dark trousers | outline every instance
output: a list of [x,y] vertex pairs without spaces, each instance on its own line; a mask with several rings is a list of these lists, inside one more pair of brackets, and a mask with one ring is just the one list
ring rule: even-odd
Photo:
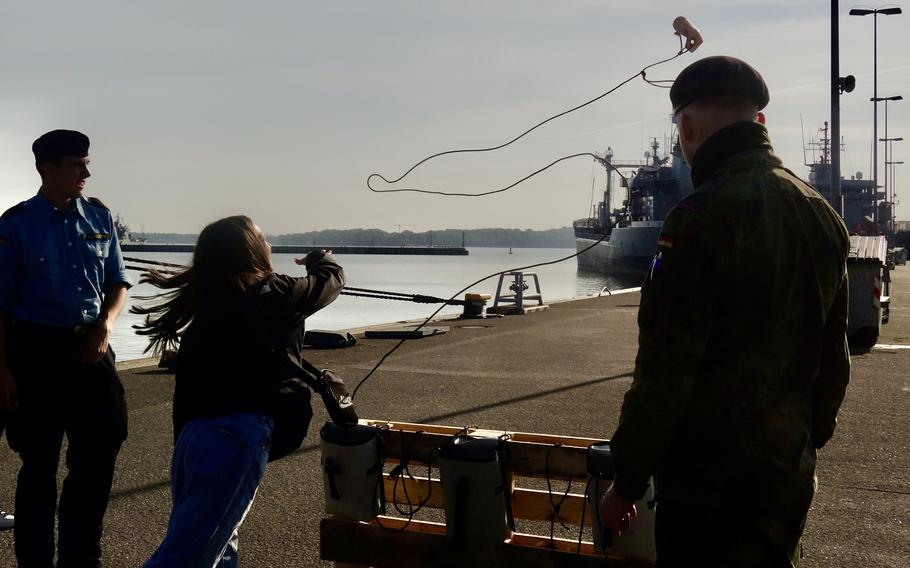
[[102,525],[110,494],[116,458],[127,431],[127,418],[124,392],[115,368],[114,356],[111,350],[95,365],[80,364],[76,355],[83,337],[71,330],[27,328],[17,325],[13,329],[9,353],[10,369],[17,386],[18,406],[8,425],[8,436],[11,447],[18,452],[23,463],[19,473],[16,497],[15,552],[19,566],[23,568],[52,568],[54,564],[54,523],[57,504],[57,474],[63,437],[67,437],[68,445],[65,459],[67,470],[59,501],[59,543],[58,568],[100,567]]
[[804,499],[798,499],[780,506],[764,508],[746,506],[734,499],[722,504],[658,499],[655,521],[655,530],[658,568],[688,567],[693,566],[734,568],[788,568],[798,565],[800,554],[800,541],[811,499],[811,494]]

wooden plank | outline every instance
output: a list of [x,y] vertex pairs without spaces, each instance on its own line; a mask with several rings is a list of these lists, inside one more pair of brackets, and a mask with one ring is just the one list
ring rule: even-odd
[[586,541],[582,541],[580,545],[578,541],[574,540],[558,538],[551,539],[547,536],[519,533],[513,533],[508,542],[514,545],[550,550],[556,550],[575,554],[576,553],[603,558],[596,550],[593,543]]
[[407,506],[408,504],[416,506],[429,498],[425,506],[430,508],[445,509],[445,503],[442,485],[439,480],[429,480],[424,477],[414,477],[414,479],[403,477],[398,479],[396,488],[396,481],[390,477],[388,473],[384,473],[384,481],[385,497],[388,503],[396,503]]
[[[415,506],[429,497],[425,507],[445,509],[445,500],[441,482],[435,479],[429,480],[423,476],[412,479],[405,477],[398,480],[397,492],[393,493],[395,482],[386,472],[384,476],[385,496],[388,503],[410,504]],[[543,521],[550,521],[554,512],[553,503],[559,503],[563,496],[561,491],[554,491],[551,498],[547,491],[522,488],[514,488],[512,492],[514,518],[521,519]],[[569,493],[562,502],[557,521],[577,526],[581,519],[582,508],[584,507],[584,495]],[[585,515],[586,524],[590,525],[591,517],[590,508],[586,508]]]
[[[558,549],[543,549],[534,545],[540,542],[535,538],[525,539],[519,535],[518,541],[481,549],[473,549],[463,543],[453,543],[445,535],[416,529],[426,523],[413,521],[406,531],[393,532],[368,524],[336,519],[323,519],[320,526],[320,553],[323,560],[371,566],[378,568],[462,568],[467,565],[476,568],[496,567],[501,568],[524,567],[533,568],[594,568],[644,565],[632,561],[563,551]],[[570,547],[573,541],[563,541],[556,547]]]
[[447,533],[446,524],[429,521],[408,520],[402,518],[379,515],[369,524],[386,530],[397,531],[401,531],[405,530],[435,534],[444,535]]
[[399,430],[405,432],[414,432],[421,431],[429,433],[444,434],[451,436],[464,431],[472,432],[478,429],[474,427],[463,428],[437,425],[431,425],[415,423],[383,421],[385,420],[360,419],[359,424],[370,426],[376,426],[386,430]]
[[[471,550],[463,543],[457,546],[447,538],[445,524],[381,516],[369,524],[339,519],[324,519],[321,525],[321,551],[323,559],[358,566],[409,568],[470,566],[474,568],[489,566],[592,568],[596,566],[650,566],[650,564],[615,558],[606,559],[596,554],[592,543],[563,539],[551,539],[547,536],[517,533],[501,545],[480,550]],[[438,448],[449,442],[454,435],[464,433],[494,437],[505,435],[504,444],[509,457],[507,476],[513,500],[513,511],[518,519],[550,522],[554,513],[553,503],[560,503],[562,484],[551,495],[547,491],[512,487],[515,477],[548,477],[552,480],[575,479],[581,485],[586,478],[587,446],[604,440],[519,432],[515,433],[445,426],[361,420],[361,424],[380,426],[387,460],[392,463],[405,458],[422,469],[428,463],[434,465]],[[427,499],[425,506],[440,509],[446,508],[441,481],[420,476],[398,478],[397,482],[386,473],[384,477],[384,490],[388,501],[415,505]],[[592,512],[587,510],[581,519],[585,496],[570,492],[562,502],[557,521],[576,526],[583,521],[589,526]]]
[[552,479],[587,479],[587,448],[557,445],[510,441],[506,443],[509,453],[509,469],[518,475],[532,477],[548,477]]
[[457,431],[450,433],[446,432],[442,433],[430,431],[406,431],[390,429],[384,429],[379,431],[384,443],[383,450],[387,461],[400,461],[405,458],[409,461],[416,464],[426,464],[435,461],[438,447],[448,442]]
[[473,425],[465,428],[402,422],[395,422],[367,419],[360,419],[361,424],[408,432],[425,431],[425,432],[452,435],[463,432],[496,435],[507,435],[512,441],[533,442],[544,444],[561,444],[567,446],[587,447],[592,444],[608,441],[604,439],[522,432],[514,432],[480,429]]
[[[504,445],[508,452],[510,461],[507,468],[515,475],[529,477],[544,477],[548,474],[551,479],[586,479],[586,463],[587,447],[560,445],[511,440],[505,440]],[[384,441],[385,457],[393,462],[406,457],[409,461],[422,465],[435,460],[437,449],[447,443],[460,429],[448,429],[443,433],[428,430],[406,431],[394,429],[382,430],[381,435]]]
[[[515,518],[522,519],[544,521],[550,521],[554,513],[554,508],[550,500],[550,496],[547,491],[521,488],[516,488],[513,492],[513,514]],[[578,526],[581,520],[581,514],[584,503],[584,495],[569,493],[559,507],[559,515],[556,521],[564,524]],[[553,491],[552,498],[552,503],[559,503],[562,498],[562,493]],[[591,508],[586,506],[585,515],[586,526],[591,524]]]
[[553,445],[558,444],[566,446],[573,446],[585,448],[595,443],[600,443],[608,440],[601,439],[577,437],[520,432],[508,433],[511,440],[518,442],[530,442]]
[[613,566],[617,565],[624,566],[633,566],[643,568],[655,566],[651,562],[643,560],[634,560],[610,555],[606,558],[596,551],[593,542],[582,541],[580,547],[578,540],[557,538],[551,540],[549,537],[519,533],[514,533],[508,543],[518,546],[523,546],[538,549],[556,550],[565,553],[569,553],[573,555],[579,554],[597,558],[601,565]]

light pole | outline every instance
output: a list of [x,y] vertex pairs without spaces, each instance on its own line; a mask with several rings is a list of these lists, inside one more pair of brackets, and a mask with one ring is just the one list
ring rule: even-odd
[[[875,103],[882,101],[885,103],[884,132],[885,138],[879,139],[877,141],[888,142],[888,101],[898,101],[902,100],[901,94],[888,97],[874,97],[870,100]],[[884,183],[885,195],[886,201],[890,199],[888,191],[888,170],[886,166],[884,173]],[[889,160],[888,153],[889,151],[888,144],[886,144],[885,151],[885,161]]]
[[887,200],[893,204],[894,200],[894,189],[893,176],[890,185],[888,175],[890,169],[886,166],[894,162],[889,162],[889,154],[891,159],[893,159],[893,141],[903,141],[903,137],[887,138],[887,127],[886,130],[886,138],[882,138],[878,140],[885,143],[885,161],[886,167],[884,171],[884,186]]
[[891,166],[892,173],[891,177],[891,181],[893,198],[894,203],[892,205],[892,227],[895,234],[896,232],[896,193],[894,190],[896,187],[895,165],[901,165],[905,162],[901,161],[886,161],[885,163],[886,167]]
[[[874,34],[873,43],[873,136],[873,164],[872,171],[874,187],[874,192],[877,193],[877,150],[878,146],[877,139],[877,104],[878,100],[877,89],[877,15],[897,15],[903,13],[900,7],[889,7],[876,9],[856,8],[850,10],[849,15],[854,16],[860,16],[873,15],[873,30]],[[873,207],[873,215],[877,218],[877,207]]]

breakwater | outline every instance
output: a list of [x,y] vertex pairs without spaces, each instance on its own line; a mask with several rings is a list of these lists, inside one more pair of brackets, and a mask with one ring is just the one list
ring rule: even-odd
[[[461,256],[469,255],[468,250],[464,247],[422,246],[342,246],[320,245],[316,246],[294,245],[272,245],[273,254],[306,254],[313,251],[330,250],[339,255],[344,254],[403,255]],[[192,253],[194,249],[194,244],[140,243],[121,243],[122,252],[173,253]]]

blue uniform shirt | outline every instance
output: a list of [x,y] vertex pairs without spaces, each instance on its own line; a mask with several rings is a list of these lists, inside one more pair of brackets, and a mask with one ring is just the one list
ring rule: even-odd
[[76,199],[68,212],[60,211],[40,193],[10,210],[0,221],[0,308],[14,319],[52,326],[68,326],[89,325],[97,320],[106,291],[114,284],[122,283],[132,286],[126,274],[116,232],[110,211],[83,198]]

